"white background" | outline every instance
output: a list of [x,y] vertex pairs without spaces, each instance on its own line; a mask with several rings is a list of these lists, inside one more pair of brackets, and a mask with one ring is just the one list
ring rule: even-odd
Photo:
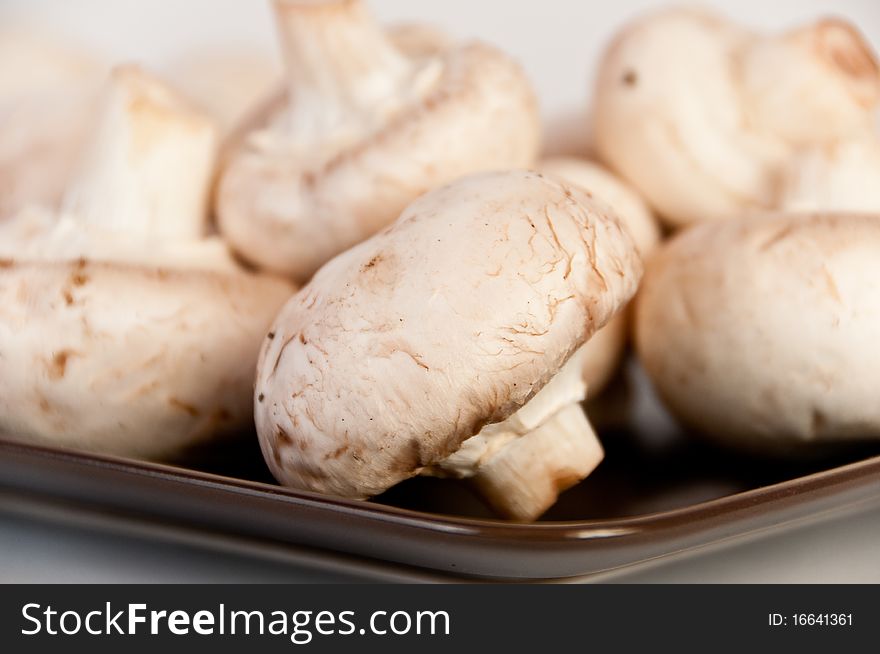
[[[597,56],[615,29],[638,12],[670,4],[657,0],[373,0],[369,3],[382,21],[428,21],[462,37],[478,37],[501,47],[524,64],[549,115],[585,104]],[[0,0],[0,22],[23,17],[75,38],[118,60],[133,60],[158,66],[187,48],[231,43],[275,50],[276,44],[268,0]],[[766,29],[782,28],[820,16],[836,15],[851,18],[875,44],[880,44],[880,3],[875,0],[717,0],[706,3],[743,22]]]

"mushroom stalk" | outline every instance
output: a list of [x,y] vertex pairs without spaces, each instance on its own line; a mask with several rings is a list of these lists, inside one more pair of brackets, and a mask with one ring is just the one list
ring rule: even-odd
[[423,470],[421,474],[470,479],[483,497],[501,516],[522,521],[534,521],[554,503],[559,493],[588,476],[603,459],[603,450],[580,405],[588,393],[582,374],[585,347],[581,347],[552,379],[536,395],[505,421],[484,427],[477,435],[465,441],[459,449],[437,465]]
[[565,407],[536,429],[512,441],[493,457],[479,466],[472,480],[484,499],[501,515],[518,521],[532,521],[545,512],[556,500],[559,494],[588,476],[604,458],[603,449],[581,406],[576,403]]
[[206,230],[208,190],[217,144],[216,130],[210,120],[185,106],[174,93],[133,66],[124,66],[113,71],[95,135],[86,152],[81,172],[65,193],[62,205],[62,214],[75,217],[79,225],[113,233],[126,233],[148,241],[193,240],[202,237]]
[[288,117],[290,132],[296,142],[304,144],[326,142],[328,134],[339,132],[341,136],[361,133],[371,120],[380,125],[377,114],[393,110],[393,105],[411,82],[417,66],[397,50],[360,0],[276,0],[275,7],[281,40],[290,99]]

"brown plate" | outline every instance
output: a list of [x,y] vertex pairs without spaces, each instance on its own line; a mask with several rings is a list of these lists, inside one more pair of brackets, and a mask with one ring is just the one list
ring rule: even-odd
[[425,478],[406,482],[371,502],[348,501],[282,488],[272,482],[253,437],[197,454],[175,466],[103,457],[0,440],[0,488],[81,505],[136,518],[258,539],[265,542],[319,548],[454,574],[488,578],[533,579],[588,575],[806,520],[818,520],[859,504],[880,499],[880,448],[841,451],[823,459],[782,463],[732,454],[687,437],[654,412],[643,426],[602,432],[607,458],[592,476],[566,493],[540,522],[528,526],[496,520],[464,484]]

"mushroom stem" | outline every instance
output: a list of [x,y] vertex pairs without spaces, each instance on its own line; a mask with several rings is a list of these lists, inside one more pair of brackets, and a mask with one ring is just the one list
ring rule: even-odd
[[141,236],[145,240],[186,240],[201,238],[206,230],[208,194],[217,144],[216,130],[210,119],[194,111],[173,91],[134,66],[123,66],[114,70],[104,96],[102,112],[93,138],[86,151],[80,174],[68,188],[63,200],[62,211],[84,226]]
[[485,500],[502,516],[521,521],[533,521],[548,509],[556,500],[560,493],[588,476],[604,458],[603,449],[580,404],[570,404],[532,431],[508,443],[491,458],[480,465],[472,481]]
[[379,111],[387,110],[388,101],[393,100],[412,78],[416,65],[397,50],[360,0],[275,0],[275,8],[280,34],[290,98],[289,126],[296,131],[297,141],[325,142],[328,133],[353,130]]

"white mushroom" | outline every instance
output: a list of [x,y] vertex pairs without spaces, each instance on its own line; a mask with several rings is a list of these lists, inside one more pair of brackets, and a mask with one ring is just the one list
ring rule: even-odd
[[329,262],[282,310],[259,357],[255,404],[256,423],[264,455],[274,475],[282,484],[353,498],[366,498],[418,473],[471,477],[490,503],[504,515],[522,520],[534,519],[555,501],[558,492],[586,476],[602,458],[601,449],[578,404],[586,394],[576,350],[620,309],[635,292],[642,266],[632,241],[608,207],[563,182],[534,172],[474,174],[425,195],[410,205],[392,226]]
[[832,211],[880,213],[880,139],[875,136],[867,136],[861,139],[848,141],[828,147],[811,149],[800,154],[791,162],[785,178],[780,208],[787,211]]
[[151,458],[171,457],[188,446],[222,433],[239,431],[251,424],[253,372],[259,345],[275,312],[294,290],[286,282],[241,271],[219,238],[206,236],[206,205],[216,146],[216,129],[207,118],[189,109],[173,92],[137,69],[124,66],[113,73],[103,101],[103,110],[77,180],[67,190],[59,215],[36,209],[26,210],[0,226],[0,430],[9,437],[106,453]]
[[26,205],[36,203],[54,206],[59,200],[77,158],[102,74],[102,67],[86,54],[21,26],[9,26],[0,30],[0,220],[13,215]]
[[738,215],[745,211],[779,207],[781,182],[792,158],[807,147],[826,147],[871,132],[880,94],[880,76],[874,54],[856,29],[842,20],[827,19],[775,36],[756,34],[701,9],[670,9],[641,18],[622,30],[609,47],[600,66],[595,96],[595,127],[598,151],[603,160],[635,186],[671,226]]
[[[590,193],[593,198],[607,203],[627,228],[643,259],[652,253],[660,242],[660,231],[655,217],[640,196],[630,187],[598,164],[584,160],[568,157],[553,157],[542,160],[539,170],[565,179]],[[618,368],[626,346],[629,327],[628,312],[624,311],[618,314],[583,346],[581,356],[584,379],[591,399],[600,393]]]
[[538,150],[539,126],[535,97],[521,69],[498,50],[478,43],[457,46],[429,56],[408,55],[395,46],[369,15],[360,0],[275,0],[284,53],[288,93],[230,154],[221,178],[217,202],[220,229],[239,254],[255,264],[303,280],[334,255],[359,242],[392,221],[409,202],[430,189],[470,172],[531,164]]
[[762,215],[696,226],[671,241],[651,258],[636,304],[636,343],[642,362],[662,398],[683,423],[722,441],[754,449],[777,450],[826,441],[880,438],[880,407],[875,398],[880,378],[880,349],[875,346],[880,327],[880,286],[875,281],[880,270],[880,216],[836,214],[812,215],[781,214],[772,216]]

